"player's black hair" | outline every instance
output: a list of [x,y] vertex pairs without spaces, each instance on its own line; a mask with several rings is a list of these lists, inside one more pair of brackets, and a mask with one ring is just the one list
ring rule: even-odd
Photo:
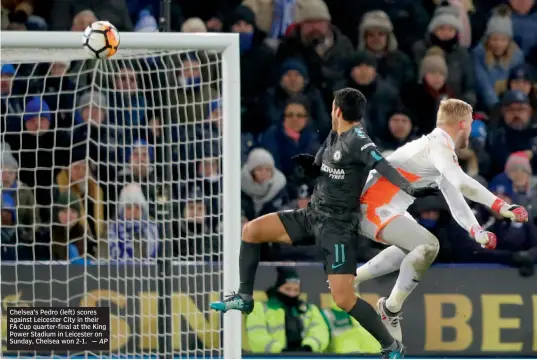
[[348,87],[334,92],[334,100],[335,106],[341,109],[343,119],[349,122],[361,121],[364,115],[367,101],[364,95],[358,90]]

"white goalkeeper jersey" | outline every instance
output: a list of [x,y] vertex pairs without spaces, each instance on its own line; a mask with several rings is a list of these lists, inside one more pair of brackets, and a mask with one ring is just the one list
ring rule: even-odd
[[[434,182],[438,184],[449,206],[451,213],[460,226],[469,231],[471,227],[479,224],[463,196],[463,188],[475,195],[480,203],[491,206],[496,197],[473,179],[466,175],[459,166],[457,157],[455,153],[453,139],[442,129],[436,128],[431,133],[404,145],[386,158],[395,167],[411,182],[418,186],[426,186]],[[414,198],[395,186],[377,172],[371,171],[361,196],[361,227],[363,234],[376,240],[379,231],[393,218],[400,215],[404,215],[407,209],[413,202]]]

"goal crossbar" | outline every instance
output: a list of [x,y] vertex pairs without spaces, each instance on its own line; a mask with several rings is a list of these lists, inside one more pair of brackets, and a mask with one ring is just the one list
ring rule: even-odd
[[[241,232],[240,225],[240,186],[238,182],[240,174],[240,95],[240,68],[239,39],[237,34],[195,34],[173,33],[137,33],[121,32],[120,37],[120,47],[115,57],[122,57],[122,52],[128,55],[130,49],[137,53],[143,50],[147,53],[170,50],[203,50],[219,52],[222,57],[222,112],[223,134],[222,147],[223,169],[223,292],[228,293],[237,289],[239,284],[239,252]],[[82,34],[78,32],[48,32],[13,31],[1,33],[0,41],[1,52],[0,59],[2,63],[24,62],[29,60],[46,62],[52,59],[66,60],[89,59],[88,55],[82,48]],[[241,359],[241,340],[242,322],[240,313],[230,312],[223,316],[223,354],[226,359]],[[58,52],[45,56],[39,55],[53,50],[62,49],[66,53]]]

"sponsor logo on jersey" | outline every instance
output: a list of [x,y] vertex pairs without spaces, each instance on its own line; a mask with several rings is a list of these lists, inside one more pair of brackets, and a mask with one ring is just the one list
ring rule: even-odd
[[370,142],[368,143],[363,146],[362,146],[360,150],[363,151],[368,148],[375,145],[373,142]]
[[329,177],[332,179],[339,180],[341,180],[345,178],[345,171],[342,169],[335,169],[326,165],[323,163],[321,167],[321,171],[324,172],[328,173]]
[[333,160],[335,161],[339,161],[341,159],[342,155],[341,156],[341,151],[338,150],[334,152],[333,156]]

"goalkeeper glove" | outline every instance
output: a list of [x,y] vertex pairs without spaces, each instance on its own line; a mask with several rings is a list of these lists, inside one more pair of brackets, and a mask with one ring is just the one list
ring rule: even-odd
[[321,171],[320,170],[320,166],[314,163],[315,159],[315,156],[308,154],[299,154],[290,158],[297,163],[303,170],[306,176],[312,179],[316,178],[320,175]]
[[528,213],[526,209],[522,206],[514,204],[511,205],[502,200],[497,198],[494,202],[491,208],[494,212],[498,213],[505,218],[509,219],[514,222],[528,222]]
[[483,230],[480,226],[474,226],[470,229],[470,233],[473,239],[480,244],[482,248],[489,249],[495,249],[497,244],[497,239],[495,234],[491,232]]

